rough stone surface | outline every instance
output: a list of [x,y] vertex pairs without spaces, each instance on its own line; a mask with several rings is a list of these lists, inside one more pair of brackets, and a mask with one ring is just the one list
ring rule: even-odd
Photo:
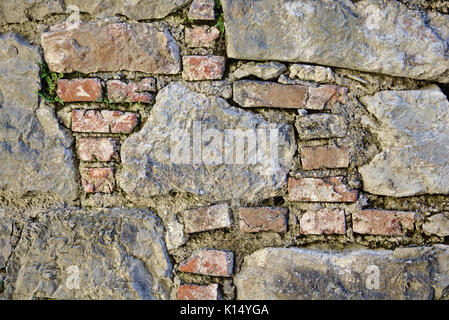
[[[37,219],[21,218],[24,224],[20,237],[8,264],[5,282],[5,297],[9,299],[169,299],[172,283],[172,265],[167,253],[163,239],[163,227],[158,217],[150,211],[125,208],[105,209],[94,211],[88,211],[72,208],[39,213]],[[11,215],[10,220],[18,219],[18,215]]]
[[225,58],[221,56],[183,56],[183,71],[182,75],[183,79],[188,81],[209,80],[217,80],[222,78],[224,73],[225,67]]
[[216,41],[220,35],[220,31],[216,28],[205,25],[203,26],[195,26],[192,28],[186,28],[185,33],[185,41],[188,47],[197,48],[197,47],[212,48],[214,47]]
[[349,151],[347,148],[343,147],[340,148],[334,145],[326,145],[324,146],[301,147],[301,160],[302,166],[304,170],[309,170],[325,168],[343,168],[348,167],[349,163]]
[[171,218],[167,219],[164,223],[166,228],[166,233],[165,240],[167,247],[168,251],[179,247],[186,243],[188,239],[187,238],[184,233],[184,229],[183,226],[178,220],[175,215],[172,215]]
[[83,137],[78,139],[77,143],[77,147],[78,153],[80,160],[85,161],[101,161],[105,162],[113,160],[118,160],[118,140],[113,138],[103,138],[87,137]]
[[218,284],[200,285],[186,284],[182,285],[178,288],[177,295],[177,300],[218,300],[219,298]]
[[326,234],[345,234],[346,229],[345,218],[344,210],[321,209],[319,210],[309,210],[304,213],[299,221],[300,225],[300,233],[307,235],[313,234],[317,235]]
[[87,110],[77,109],[72,111],[72,130],[75,132],[87,132],[110,133],[131,133],[133,130],[139,122],[139,115],[131,112],[126,112],[106,110]]
[[[334,251],[330,252],[296,248],[268,248],[259,250],[245,258],[241,270],[234,278],[238,300],[282,300],[335,299],[339,300],[360,299],[368,300],[427,299],[438,298],[435,292],[442,292],[449,284],[449,272],[448,246],[442,245],[435,245],[431,247],[405,248],[393,251],[385,250],[378,250]],[[378,284],[376,278],[377,274],[379,278]]]
[[57,92],[59,98],[65,102],[84,102],[100,101],[102,98],[102,90],[101,83],[99,79],[77,79],[69,80],[64,79],[58,80],[57,87],[58,87]]
[[347,133],[347,127],[343,117],[341,115],[333,114],[311,114],[303,116],[298,116],[295,123],[300,139],[305,140],[332,138],[345,137]]
[[293,79],[297,78],[301,80],[318,82],[319,83],[329,83],[335,81],[335,75],[330,67],[326,67],[318,66],[302,64],[292,64],[289,68],[289,78]]
[[289,201],[318,202],[353,202],[357,201],[358,194],[358,190],[350,190],[342,181],[344,177],[321,178],[289,178],[288,184],[289,196]]
[[81,182],[85,193],[97,193],[95,192],[110,193],[115,190],[115,185],[114,168],[80,168],[81,178]]
[[427,221],[422,225],[423,231],[427,234],[432,235],[430,234],[441,236],[449,236],[449,212],[445,212],[445,213],[436,214],[427,219]]
[[10,257],[12,253],[12,248],[13,250],[12,243],[13,225],[11,221],[5,217],[0,209],[0,270],[5,268]]
[[323,0],[282,0],[278,1],[266,0],[222,0],[227,38],[227,50],[229,58],[253,60],[271,60],[312,63],[386,74],[403,77],[434,80],[442,82],[449,82],[449,58],[447,54],[449,33],[449,16],[436,13],[432,13],[430,20],[418,11],[410,10],[398,1],[387,1],[365,0],[354,3],[342,0],[333,1]]
[[354,233],[365,234],[384,235],[388,235],[392,236],[397,235],[402,235],[409,231],[414,231],[414,212],[379,210],[367,210],[355,211],[352,215]]
[[242,65],[234,71],[234,76],[239,79],[250,76],[255,76],[261,79],[266,80],[270,80],[274,79],[278,77],[282,74],[287,71],[287,67],[283,64],[278,62],[268,62],[262,63],[250,62]]
[[35,61],[42,61],[38,48],[31,46],[14,34],[0,35],[0,190],[10,191],[20,195],[28,192],[51,193],[66,201],[75,200],[78,194],[78,187],[76,181],[76,173],[71,146],[73,141],[67,131],[61,128],[54,114],[54,110],[42,103],[39,108],[39,99],[36,92],[40,90],[39,73],[39,68]]
[[97,22],[85,22],[69,23],[65,22],[51,27],[49,31],[42,34],[41,41],[45,58],[51,71],[66,73],[77,71],[84,73],[91,73],[99,71],[119,71],[124,70],[160,74],[177,74],[180,70],[180,58],[178,45],[168,31],[160,31],[154,24],[144,23],[119,23],[101,24]]
[[[209,97],[192,91],[181,82],[172,82],[158,93],[156,101],[144,126],[139,132],[128,137],[122,145],[121,156],[123,165],[120,177],[120,186],[127,194],[138,197],[167,194],[171,191],[188,193],[207,198],[210,202],[223,201],[233,199],[244,199],[249,202],[278,195],[286,184],[286,176],[292,166],[292,160],[296,147],[293,129],[290,125],[279,123],[269,123],[260,116],[230,106],[225,100],[215,97]],[[236,136],[241,138],[259,128],[259,155],[264,155],[254,164],[248,160],[240,161],[241,151],[233,153],[230,143],[218,143],[228,130],[227,136]],[[204,144],[211,139],[208,133],[217,133],[216,143]],[[269,135],[273,136],[273,152],[269,150]],[[276,136],[278,148],[274,148]],[[277,149],[278,161],[274,157]],[[197,150],[201,146],[202,153]],[[200,130],[202,137],[198,137]],[[213,128],[219,131],[208,130]]]
[[227,204],[213,205],[215,206],[197,208],[195,209],[186,210],[183,215],[185,224],[185,231],[188,233],[192,233],[205,231],[210,230],[230,227],[232,224],[232,220],[229,208]]
[[287,220],[288,208],[283,208],[265,207],[253,208],[248,207],[246,208],[239,208],[239,212],[240,230],[244,232],[253,232],[270,231],[282,233],[287,231]]
[[373,96],[365,96],[360,99],[367,108],[379,122],[369,127],[377,135],[382,151],[374,157],[371,162],[359,169],[363,179],[363,187],[368,193],[399,197],[423,194],[449,194],[449,102],[446,97],[436,85],[420,90],[396,91],[384,91],[377,93]]
[[233,272],[233,263],[234,257],[232,252],[208,249],[202,249],[195,252],[187,259],[180,263],[178,269],[182,272],[193,273],[212,276],[227,277],[232,276]]
[[131,81],[128,83],[118,80],[111,80],[107,81],[108,99],[109,101],[119,103],[125,102],[142,103],[150,103],[154,102],[154,98],[152,94],[147,91],[156,91],[156,83],[154,78],[147,78],[137,82]]
[[201,20],[214,20],[215,18],[215,12],[214,14],[215,6],[215,1],[213,0],[193,0],[190,7],[188,15],[189,20],[190,19]]
[[26,22],[31,18],[37,20],[42,20],[52,14],[59,14],[64,12],[62,4],[60,0],[6,0],[0,2],[0,25],[11,23],[22,23]]

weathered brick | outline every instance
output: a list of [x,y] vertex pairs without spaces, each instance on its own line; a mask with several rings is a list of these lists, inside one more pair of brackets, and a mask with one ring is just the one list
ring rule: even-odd
[[115,189],[114,168],[81,168],[80,170],[83,188],[85,193],[95,193],[99,192],[104,193],[112,193]]
[[308,235],[312,234],[316,235],[327,234],[345,234],[346,227],[344,210],[320,209],[322,210],[309,210],[304,213],[300,220],[300,233],[303,234]]
[[57,83],[57,93],[60,99],[66,102],[87,102],[98,101],[102,99],[102,92],[101,83],[99,79],[71,79],[73,80],[60,79]]
[[243,81],[238,81],[233,84],[233,93],[234,101],[243,107],[265,107],[288,108],[294,108],[296,109],[304,107],[307,97],[307,89],[305,86],[297,85],[285,85],[272,82],[253,81],[247,80],[241,80]]
[[224,73],[225,65],[225,58],[221,56],[184,56],[182,60],[183,60],[183,71],[182,75],[183,79],[188,81],[203,80],[217,80],[222,78]]
[[113,138],[102,138],[88,137],[78,138],[77,148],[79,156],[82,161],[110,161],[113,159],[118,159],[118,154],[117,150],[118,146],[118,140]]
[[178,269],[182,272],[194,273],[199,274],[213,276],[230,277],[233,273],[233,253],[231,252],[207,249],[203,249],[197,251],[191,256],[180,264]]
[[131,102],[150,103],[154,102],[154,96],[146,91],[156,91],[156,84],[154,78],[147,78],[138,82],[130,81],[128,84],[119,80],[110,80],[107,82],[108,94],[108,99],[112,102]]
[[215,18],[215,14],[214,12],[215,8],[215,4],[214,0],[193,0],[189,10],[188,17],[189,19],[202,20],[214,20]]
[[227,204],[214,205],[214,206],[198,208],[184,211],[185,232],[192,233],[216,229],[230,227],[232,224],[232,220],[230,214],[229,208]]
[[217,28],[205,25],[203,26],[195,26],[192,28],[186,28],[185,33],[185,41],[188,47],[196,48],[199,47],[210,48],[214,47],[216,39],[218,39],[220,32]]
[[344,147],[340,148],[334,145],[327,145],[324,146],[301,147],[301,160],[302,166],[304,170],[308,170],[326,168],[345,168],[349,166],[349,150]]
[[109,133],[130,133],[138,123],[139,119],[138,113],[105,110],[82,110],[78,109],[76,110],[72,110],[72,130],[76,132],[86,132]]
[[325,85],[318,87],[307,87],[308,96],[306,104],[303,108],[313,110],[321,110],[328,109],[337,102],[346,103],[348,98],[347,95],[348,89],[344,87],[341,87],[333,85]]
[[357,190],[350,190],[342,181],[343,177],[339,176],[338,177],[322,178],[289,178],[288,183],[289,197],[289,201],[316,202],[357,202],[358,194]]
[[186,285],[182,285],[178,288],[177,295],[177,300],[218,300],[219,298],[218,284],[200,285],[188,284],[184,284]]
[[352,214],[353,230],[356,233],[362,234],[383,235],[388,235],[392,236],[397,235],[402,235],[406,233],[406,231],[414,231],[414,212],[381,210],[368,209],[355,212]]
[[245,208],[239,208],[240,230],[244,232],[249,232],[272,231],[281,233],[287,231],[287,217],[288,209],[286,208],[261,207],[257,208],[252,208],[249,207]]

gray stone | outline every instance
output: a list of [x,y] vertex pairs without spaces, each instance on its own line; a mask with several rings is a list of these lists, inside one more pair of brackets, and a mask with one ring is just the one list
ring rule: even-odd
[[[293,129],[291,125],[267,122],[261,116],[230,106],[224,99],[213,96],[209,97],[191,90],[181,82],[173,82],[159,92],[148,119],[141,130],[126,139],[121,148],[121,157],[123,165],[119,178],[121,188],[128,194],[135,197],[145,197],[168,194],[172,191],[193,194],[204,198],[211,202],[220,200],[243,199],[247,201],[255,201],[281,194],[286,184],[286,177],[293,164],[292,159],[296,149]],[[255,132],[258,128],[259,138],[254,139],[250,137],[251,147],[257,140],[260,158],[256,159],[254,148],[250,148],[250,156],[238,146],[238,141],[246,141],[245,136]],[[230,140],[224,138],[226,130],[233,130],[226,135],[231,139],[233,132],[237,137],[236,148],[232,148]],[[273,153],[269,149],[270,143],[266,143],[270,134],[273,138]],[[275,148],[274,138],[278,138],[278,148]],[[250,159],[263,161],[249,162]],[[196,132],[202,131],[201,137]],[[275,154],[277,150],[278,162]]]
[[34,18],[32,19],[41,20],[52,14],[59,14],[64,12],[61,0],[8,0],[6,1],[1,1],[0,6],[0,25],[10,23],[23,23],[28,21],[28,16]]
[[436,85],[420,90],[396,91],[383,91],[371,96],[363,96],[360,100],[375,117],[379,123],[371,124],[370,129],[376,134],[383,152],[378,154],[366,165],[359,169],[363,179],[364,189],[370,193],[398,197],[422,194],[449,194],[449,102],[446,97]]
[[445,212],[445,213],[436,214],[427,219],[427,221],[422,225],[423,231],[427,234],[432,235],[430,234],[441,236],[449,236],[449,212]]
[[379,73],[403,77],[449,82],[449,58],[447,54],[449,35],[449,15],[434,13],[426,14],[416,10],[411,10],[396,0],[365,0],[354,2],[342,0],[222,0],[227,40],[227,50],[229,58],[253,60],[270,60],[313,63]]
[[[89,211],[73,208],[39,212],[37,219],[22,218],[23,227],[19,241],[15,247],[6,269],[5,288],[5,297],[11,299],[168,299],[172,284],[172,266],[163,241],[163,227],[159,219],[151,211],[125,208],[105,209],[98,211]],[[10,219],[19,219],[16,215]]]
[[41,61],[38,48],[29,45],[15,35],[7,34],[0,37],[0,94],[2,98],[0,102],[0,190],[14,192],[18,195],[29,192],[52,193],[67,201],[74,200],[78,194],[78,186],[76,182],[76,172],[72,150],[72,139],[68,131],[60,127],[53,110],[44,103],[39,106],[39,100],[36,92],[40,90],[39,68],[36,62]]
[[343,117],[336,114],[332,114],[324,113],[322,114],[309,114],[298,116],[295,123],[300,139],[305,140],[332,138],[345,137],[347,133],[347,128]]
[[287,300],[304,299],[358,299],[369,300],[426,299],[441,298],[449,284],[449,247],[445,245],[435,245],[431,247],[426,247],[398,249],[391,251],[384,250],[324,251],[296,248],[268,248],[259,250],[244,258],[244,262],[240,271],[234,278],[238,300],[274,300],[283,299]]
[[188,239],[186,237],[184,233],[184,229],[181,223],[177,220],[176,215],[172,215],[165,223],[166,229],[166,233],[165,238],[168,251],[179,247],[186,243]]
[[319,83],[330,83],[335,81],[335,75],[330,67],[326,67],[318,66],[302,64],[292,64],[289,68],[289,76],[292,80],[296,78],[301,80],[318,82]]
[[274,79],[278,77],[287,70],[286,66],[284,64],[277,62],[266,62],[262,63],[250,62],[242,65],[234,71],[234,76],[238,79],[244,78],[252,75],[264,80],[269,80]]
[[7,263],[12,252],[12,247],[11,243],[13,231],[13,226],[12,222],[8,219],[4,217],[4,215],[0,208],[0,270],[6,267]]

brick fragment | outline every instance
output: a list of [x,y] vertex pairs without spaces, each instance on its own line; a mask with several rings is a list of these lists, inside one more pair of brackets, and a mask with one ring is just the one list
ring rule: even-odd
[[131,133],[139,121],[139,118],[138,114],[130,112],[126,112],[106,110],[84,110],[79,109],[75,110],[72,110],[72,130],[75,132],[86,132],[109,133]]
[[124,102],[131,102],[150,103],[154,102],[154,96],[146,91],[156,91],[156,86],[155,79],[151,78],[147,78],[138,82],[130,81],[128,84],[119,80],[110,80],[107,82],[108,94],[108,98],[111,102],[115,102],[119,103]]
[[113,138],[104,138],[88,137],[78,138],[77,148],[79,157],[83,161],[110,161],[113,159],[118,159],[118,151],[117,153],[118,145],[118,140]]
[[325,168],[345,168],[349,166],[349,150],[344,147],[340,148],[334,145],[327,145],[325,146],[301,147],[301,160],[302,166],[304,170],[309,170]]
[[357,190],[350,190],[342,181],[343,177],[339,176],[338,177],[322,178],[289,178],[288,183],[289,197],[289,201],[318,202],[357,202],[358,194]]
[[344,87],[341,87],[333,85],[324,85],[319,87],[308,87],[308,97],[304,109],[317,110],[323,110],[328,109],[337,102],[346,103],[348,98],[347,95],[348,89]]
[[215,18],[215,14],[214,12],[215,8],[215,4],[214,0],[193,0],[189,10],[188,17],[189,19],[202,20],[214,20]]
[[71,79],[73,80],[60,79],[57,83],[57,93],[60,99],[65,102],[85,102],[100,101],[102,98],[102,92],[101,83],[99,79]]
[[199,47],[210,48],[214,47],[216,41],[220,35],[220,31],[216,28],[205,25],[206,26],[196,26],[192,28],[186,28],[185,33],[185,41],[188,47],[195,48]]
[[214,206],[198,208],[184,211],[185,232],[192,233],[216,229],[230,227],[232,224],[232,220],[230,214],[229,208],[227,204],[214,205]]
[[199,274],[213,276],[230,277],[233,273],[233,253],[231,252],[208,249],[203,249],[197,251],[191,256],[180,264],[178,269],[182,272],[194,273]]
[[287,231],[287,219],[288,209],[286,208],[263,207],[255,208],[245,207],[247,208],[239,208],[240,230],[244,232],[249,232],[272,231],[281,233]]
[[188,284],[184,284],[186,285],[182,285],[178,288],[177,295],[177,300],[218,300],[219,298],[218,284],[200,285]]
[[309,210],[304,213],[300,220],[300,233],[305,235],[340,234],[345,234],[346,227],[344,210],[334,210],[325,208],[327,209],[313,210]]
[[414,212],[382,210],[368,209],[355,212],[352,215],[353,227],[353,231],[360,234],[383,235],[395,236],[396,235],[404,235],[408,231],[414,231]]
[[81,168],[80,170],[83,188],[85,193],[95,193],[99,192],[104,193],[112,193],[115,189],[114,168]]
[[183,62],[183,71],[182,75],[183,79],[188,81],[205,80],[217,80],[222,78],[224,73],[225,65],[225,58],[221,56],[184,56],[182,60]]

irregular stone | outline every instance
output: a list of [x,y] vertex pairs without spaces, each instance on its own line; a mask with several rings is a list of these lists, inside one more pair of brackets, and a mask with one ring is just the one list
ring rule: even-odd
[[3,269],[5,268],[9,259],[13,249],[12,245],[13,225],[11,220],[6,218],[0,210],[0,268]]
[[264,0],[222,0],[227,40],[227,50],[229,58],[252,60],[270,60],[312,63],[411,78],[432,80],[449,83],[449,59],[447,55],[449,31],[449,16],[432,12],[433,19],[428,19],[417,10],[411,10],[397,0],[389,1],[363,0],[356,3],[342,0],[333,1],[323,0],[282,0],[278,1]]
[[449,236],[449,212],[444,212],[446,213],[442,213],[436,214],[428,218],[422,226],[424,232],[429,235],[435,235],[444,237]]
[[187,285],[182,285],[178,288],[177,295],[177,300],[218,300],[219,298],[218,284],[201,285],[185,284]]
[[20,195],[29,192],[33,192],[55,194],[65,201],[71,201],[77,198],[78,190],[73,153],[71,148],[73,141],[67,130],[61,128],[54,114],[54,110],[42,103],[39,108],[39,98],[36,92],[40,91],[39,68],[36,62],[41,60],[38,48],[28,44],[15,34],[0,35],[0,190],[5,190]]
[[391,236],[398,235],[403,235],[408,231],[414,231],[414,212],[381,210],[360,210],[362,211],[357,211],[352,214],[353,226],[353,232],[361,234],[387,235]]
[[83,137],[78,139],[77,143],[77,147],[78,153],[80,160],[85,161],[101,161],[105,162],[113,160],[118,160],[118,140],[113,138],[103,138],[87,137]]
[[[92,299],[96,300],[111,299],[169,299],[172,283],[172,266],[163,239],[163,225],[154,213],[145,209],[116,208],[91,211],[73,208],[38,213],[38,218],[21,218],[24,225],[23,230],[6,269],[5,294],[6,299],[61,299],[65,300],[80,299]],[[11,218],[18,219],[17,214]]]
[[106,110],[89,110],[77,109],[72,111],[72,130],[75,132],[87,132],[110,133],[128,133],[132,132],[139,122],[139,116],[137,113]]
[[281,233],[287,231],[287,220],[288,208],[277,208],[267,207],[251,208],[239,208],[240,230],[244,232],[252,232],[271,231]]
[[288,185],[289,197],[289,201],[318,202],[357,202],[358,194],[357,190],[350,190],[342,181],[344,177],[338,176],[340,177],[320,178],[289,178]]
[[101,83],[99,79],[76,79],[70,80],[62,79],[58,80],[57,87],[57,93],[60,99],[66,102],[78,102],[87,101],[85,102],[100,101],[102,98],[102,90]]
[[200,47],[209,48],[213,48],[217,39],[220,37],[220,31],[216,28],[205,25],[203,26],[195,26],[192,28],[185,28],[185,41],[188,47],[195,48]]
[[[435,245],[431,247],[417,247],[414,253],[409,250],[367,250],[345,251],[322,251],[298,248],[267,248],[259,250],[250,255],[245,257],[240,271],[234,278],[238,300],[307,300],[311,299],[328,300],[402,300],[434,299],[436,292],[441,291],[449,285],[449,262],[448,258],[449,248],[445,245]],[[396,251],[401,251],[401,255],[397,254]]]
[[60,0],[10,0],[6,1],[2,1],[0,4],[0,25],[11,23],[23,23],[29,20],[28,16],[36,20],[42,20],[48,16],[54,14],[59,14],[64,12],[63,7]]
[[148,23],[121,23],[101,24],[97,22],[83,22],[69,23],[65,22],[51,27],[49,31],[42,34],[41,41],[45,58],[51,71],[63,73],[70,73],[76,71],[86,74],[101,71],[138,71],[157,74],[175,74],[180,72],[180,58],[178,45],[168,31],[160,31],[156,25]]
[[182,272],[193,273],[211,276],[230,277],[233,273],[233,261],[234,257],[232,252],[208,249],[202,249],[195,252],[187,259],[180,263],[178,269]]
[[227,204],[214,205],[214,206],[192,209],[184,211],[184,217],[185,229],[187,233],[192,233],[206,231],[210,230],[230,227],[232,224],[232,220],[229,208]]
[[283,64],[278,62],[266,62],[262,63],[250,62],[242,65],[234,71],[234,76],[238,79],[244,78],[252,75],[264,80],[271,80],[279,77],[283,73],[287,71],[287,67]]
[[363,187],[365,191],[375,194],[398,197],[426,194],[449,194],[449,102],[446,97],[436,85],[420,90],[394,91],[383,91],[371,96],[363,97],[359,99],[375,117],[379,122],[369,127],[376,135],[382,149],[368,164],[359,168],[363,181]]
[[166,231],[165,239],[168,251],[179,247],[186,243],[188,239],[187,238],[184,234],[184,229],[182,225],[177,219],[175,215],[174,215],[166,221],[164,223],[166,227],[167,233]]
[[104,193],[112,193],[115,189],[115,185],[114,168],[80,168],[81,178],[81,182],[85,193],[95,193],[99,192]]
[[330,67],[326,67],[318,66],[302,64],[292,64],[289,68],[289,76],[292,80],[296,78],[301,80],[318,82],[319,83],[332,83],[335,79],[335,75]]
[[[261,116],[230,106],[225,100],[215,97],[209,97],[192,91],[182,82],[172,82],[158,93],[155,104],[151,110],[149,117],[142,129],[126,139],[121,148],[121,157],[123,165],[120,176],[120,186],[127,194],[138,197],[167,194],[171,191],[193,194],[206,199],[209,203],[234,199],[244,199],[249,202],[274,196],[281,193],[286,183],[286,175],[292,167],[296,147],[293,129],[290,125],[279,123],[269,123]],[[253,143],[249,153],[239,151],[241,143],[247,136]],[[258,153],[252,147],[258,139]],[[270,135],[272,143],[266,143]],[[233,136],[238,138],[232,143]],[[214,142],[209,143],[214,135]],[[255,154],[259,154],[256,162]]]
[[335,114],[330,114],[325,113],[321,114],[313,114],[302,116],[297,117],[295,123],[300,139],[304,140],[321,139],[332,138],[345,137],[347,133],[347,127],[343,117],[339,115]]
[[321,209],[319,210],[309,210],[304,213],[299,221],[300,225],[300,233],[307,235],[313,234],[317,235],[328,234],[345,234],[346,229],[345,216],[344,210]]
[[301,147],[301,158],[302,168],[305,170],[309,170],[325,168],[345,168],[349,166],[349,150],[344,147],[340,148],[334,145],[325,145],[323,146]]
[[154,78],[147,78],[138,82],[130,81],[128,84],[119,80],[111,80],[107,81],[108,96],[108,100],[112,102],[120,103],[124,102],[141,103],[151,103],[155,101],[153,95],[146,91],[156,91],[156,83]]
[[219,81],[204,81],[186,82],[186,86],[191,89],[209,96],[216,96],[221,97],[225,99],[229,99],[232,98],[232,82],[225,80]]
[[215,18],[215,12],[214,14],[215,6],[215,1],[213,0],[193,0],[190,7],[188,15],[189,20],[190,19],[203,20],[214,20]]
[[225,58],[221,56],[183,56],[183,71],[182,75],[183,79],[188,81],[203,80],[215,80],[220,79],[223,77],[225,66]]
[[307,99],[306,103],[303,108],[313,110],[321,110],[330,109],[337,101],[341,103],[346,103],[348,99],[347,95],[348,89],[344,87],[335,86],[331,85],[325,85],[317,87],[308,87],[307,95]]

